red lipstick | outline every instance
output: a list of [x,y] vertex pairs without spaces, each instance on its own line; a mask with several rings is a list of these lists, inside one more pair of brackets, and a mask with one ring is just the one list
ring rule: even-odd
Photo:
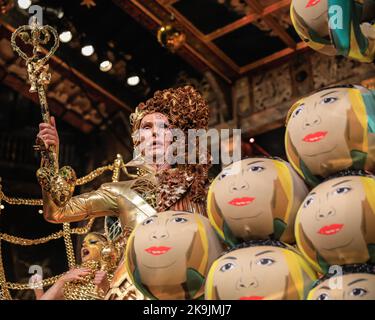
[[326,235],[333,235],[339,232],[340,232],[344,225],[342,224],[333,224],[331,225],[325,226],[321,228],[318,232],[319,234]]
[[318,132],[314,132],[316,133],[306,135],[303,139],[304,142],[316,142],[322,140],[326,136],[328,132],[324,131],[320,131]]
[[255,198],[253,197],[245,197],[241,198],[237,198],[233,199],[227,203],[231,204],[229,205],[238,206],[245,206],[249,204],[255,200]]
[[308,1],[308,2],[306,6],[306,8],[311,7],[312,7],[318,4],[321,0],[312,0]]
[[262,300],[265,298],[262,296],[247,296],[249,297],[243,296],[242,298],[241,296],[239,300]]
[[170,250],[171,248],[172,247],[158,246],[160,247],[152,246],[154,247],[150,247],[146,249],[145,250],[145,251],[153,255],[160,255],[164,254]]

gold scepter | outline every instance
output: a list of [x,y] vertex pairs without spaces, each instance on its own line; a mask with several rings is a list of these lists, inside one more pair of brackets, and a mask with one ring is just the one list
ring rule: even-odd
[[[29,90],[30,93],[38,93],[39,100],[41,108],[42,118],[44,123],[50,123],[50,115],[46,95],[46,89],[51,79],[51,74],[48,72],[49,66],[47,62],[57,49],[59,45],[59,38],[56,30],[48,25],[43,26],[38,23],[37,19],[33,17],[31,24],[27,25],[21,26],[14,31],[11,37],[11,45],[14,51],[18,53],[21,58],[25,60],[28,74],[28,78],[31,86]],[[56,147],[51,146],[47,149],[41,139],[37,138],[33,149],[41,151],[42,165],[37,171],[36,175],[39,183],[46,192],[50,193],[53,200],[56,205],[61,206],[65,204],[71,197],[74,191],[76,179],[76,175],[73,169],[67,166],[59,169]],[[17,45],[16,40],[18,38],[26,45],[32,45],[32,54],[30,56]],[[42,45],[48,44],[52,39],[53,43],[51,49],[47,52],[42,49]]]

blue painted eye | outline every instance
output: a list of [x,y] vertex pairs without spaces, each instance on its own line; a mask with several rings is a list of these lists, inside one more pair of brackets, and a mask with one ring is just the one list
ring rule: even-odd
[[275,260],[268,258],[264,258],[260,259],[257,263],[258,265],[267,266],[271,265],[276,262],[275,261]]
[[231,174],[228,170],[227,172],[223,172],[219,174],[219,176],[218,180],[221,180],[228,176],[232,175]]
[[337,194],[343,194],[347,193],[352,189],[349,187],[340,187],[336,188],[336,189],[334,193]]
[[261,166],[250,166],[249,171],[254,172],[260,172],[265,170],[265,168]]
[[177,223],[184,223],[188,221],[186,218],[179,217],[175,217],[172,221],[176,222]]
[[146,225],[151,224],[155,221],[154,220],[153,218],[149,218],[145,220],[142,224],[142,225]]
[[293,118],[299,115],[304,109],[304,104],[301,104],[292,114],[292,116]]
[[350,293],[350,295],[358,297],[361,297],[367,294],[367,290],[366,290],[362,288],[354,288]]
[[330,104],[335,102],[339,99],[338,98],[332,97],[324,97],[326,98],[322,99],[320,103],[323,104]]
[[227,263],[221,267],[220,270],[221,272],[225,272],[233,269],[234,267],[235,269],[235,264],[233,263]]
[[324,293],[320,294],[317,298],[317,300],[329,300],[329,298],[328,294]]
[[303,206],[303,208],[307,208],[312,202],[313,204],[314,198],[315,197],[311,196],[307,198]]

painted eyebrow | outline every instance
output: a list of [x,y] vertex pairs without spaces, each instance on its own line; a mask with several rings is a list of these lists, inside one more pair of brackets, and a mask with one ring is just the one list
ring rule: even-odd
[[313,192],[309,194],[309,196],[314,195],[316,195],[316,192]]
[[322,290],[323,289],[327,290],[331,290],[331,288],[327,286],[323,286],[319,289]]
[[247,166],[257,163],[264,163],[264,161],[260,160],[256,160],[258,161],[254,161],[247,164]]
[[147,218],[147,219],[151,218],[155,218],[159,216],[157,215],[153,215]]
[[351,182],[351,180],[344,180],[342,181],[341,181],[331,186],[331,187],[335,187],[339,185],[344,183]]
[[237,258],[232,256],[228,256],[230,257],[225,257],[224,260],[226,259],[233,260],[237,260]]
[[259,256],[264,254],[267,253],[272,253],[275,251],[271,250],[266,250],[264,251],[263,251],[259,253],[255,254],[255,256]]
[[359,282],[368,281],[367,279],[357,279],[353,281],[348,284],[348,286],[350,286],[354,284]]
[[321,98],[333,93],[337,93],[339,91],[331,91],[329,92],[324,94],[319,97]]
[[185,215],[189,215],[186,213],[175,213],[177,214],[172,214],[172,216],[178,216]]

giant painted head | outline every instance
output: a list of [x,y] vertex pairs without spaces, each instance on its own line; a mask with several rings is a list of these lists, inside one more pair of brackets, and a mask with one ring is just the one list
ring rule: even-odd
[[236,162],[225,168],[215,179],[210,186],[208,194],[208,214],[211,223],[222,239],[232,246],[245,240],[256,239],[279,239],[289,243],[294,242],[294,222],[297,211],[308,191],[303,181],[287,162],[280,159],[258,158],[250,158]]
[[375,300],[375,265],[367,264],[361,264],[359,265],[348,265],[340,268],[336,267],[334,272],[327,274],[321,278],[314,284],[312,289],[309,293],[307,299],[310,300]]
[[359,86],[340,86],[338,87],[326,88],[299,100],[290,110],[288,114],[285,138],[286,151],[289,161],[306,182],[313,186],[319,184],[324,178],[342,170],[351,168],[356,169],[375,170],[375,92]]
[[374,16],[374,3],[370,0],[293,0],[291,6],[290,14],[294,26],[301,39],[309,46],[313,49],[321,53],[329,55],[340,55],[352,58],[362,62],[373,62],[375,55],[375,27],[372,23]]
[[327,272],[329,265],[339,265],[364,263],[375,260],[375,176],[339,174],[340,176],[325,181],[311,191],[301,206],[296,218],[296,235],[297,245],[308,261],[319,271]]
[[222,252],[222,248],[218,238],[209,223],[208,219],[198,214],[180,211],[166,211],[145,220],[136,227],[129,238],[126,251],[127,267],[128,272],[137,288],[149,298],[162,300],[177,299],[198,299],[203,295],[205,278],[212,263]]
[[296,249],[279,241],[267,240],[257,240],[244,243],[231,250],[223,255],[213,263],[206,281],[205,294],[205,298],[209,300],[301,300],[305,297],[312,282],[316,280],[316,274]]

